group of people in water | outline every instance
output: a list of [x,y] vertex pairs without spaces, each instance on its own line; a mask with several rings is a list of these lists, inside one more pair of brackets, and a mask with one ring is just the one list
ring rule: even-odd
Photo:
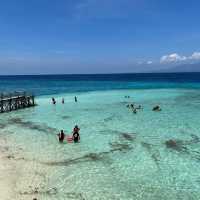
[[[138,110],[143,109],[141,105],[136,106],[134,103],[131,103],[126,106],[126,107],[132,110],[133,113],[136,114]],[[161,111],[162,110],[160,106],[158,105],[157,105],[153,107],[152,111]],[[125,96],[125,98],[130,98],[130,96]]]
[[[136,114],[138,110],[142,109],[142,106],[140,105],[137,106],[133,103],[131,103],[126,106],[126,107],[130,109],[131,109],[131,111],[135,114]],[[125,96],[125,98],[130,98],[130,96]]]
[[[72,132],[72,136],[66,136],[63,130],[61,130],[59,134],[57,134],[60,144],[61,142],[62,144],[65,139],[66,138],[68,142],[71,141],[75,143],[79,142],[80,140],[80,135],[79,133],[80,129],[77,124],[76,126],[75,124],[75,126]],[[126,106],[126,107],[132,110],[132,111],[135,115],[139,109],[140,110],[143,109],[141,105],[136,106],[134,103],[131,103]],[[153,107],[152,111],[161,111],[161,109],[159,105],[157,105]],[[55,104],[56,104],[56,101],[54,97],[52,97],[52,103]],[[76,95],[74,98],[75,102],[77,102],[78,101]],[[64,104],[64,98],[62,98],[62,104]],[[125,98],[130,98],[130,96],[125,96]]]
[[[53,102],[51,103],[55,105],[56,103],[56,100],[53,96],[51,100]],[[76,102],[78,102],[78,99],[76,95],[74,98],[75,103]],[[63,97],[61,103],[64,104],[65,103],[65,99]]]
[[[80,141],[80,133],[79,135],[80,127],[79,129],[78,125],[76,125],[73,130],[72,132],[72,136],[66,136],[63,130],[59,131],[61,132],[57,134],[59,142],[61,143],[64,142],[65,138],[68,142],[72,142],[72,141],[76,143]],[[55,105],[57,103],[55,98],[53,96],[51,99],[53,105]],[[76,102],[78,102],[78,99],[76,95],[74,98],[75,103]],[[63,97],[61,103],[63,104],[65,103],[65,99]]]
[[63,130],[62,129],[58,135],[57,133],[60,144],[61,143],[63,143],[64,142],[65,138],[68,140],[66,141],[71,141],[75,143],[78,143],[80,140],[80,135],[79,133],[80,129],[77,124],[76,126],[75,124],[74,130],[73,128],[72,136],[67,138],[66,138],[66,136]]
[[129,105],[128,103],[127,108],[130,108],[134,114],[136,114],[138,110],[142,109],[142,106],[141,105],[135,106],[135,104],[133,103],[130,104]]

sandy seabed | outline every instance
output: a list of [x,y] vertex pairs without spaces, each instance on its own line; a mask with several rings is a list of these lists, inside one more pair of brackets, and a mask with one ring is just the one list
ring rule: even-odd
[[0,199],[5,200],[15,199],[16,195],[15,190],[16,186],[17,174],[17,167],[16,162],[10,159],[9,151],[9,147],[8,147],[5,139],[4,138],[0,138]]

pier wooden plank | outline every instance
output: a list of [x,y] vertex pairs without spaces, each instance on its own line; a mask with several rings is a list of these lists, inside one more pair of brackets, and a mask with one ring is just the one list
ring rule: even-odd
[[29,94],[25,92],[16,92],[12,93],[6,94],[1,93],[0,98],[0,113],[7,112],[15,110],[29,107],[34,106],[35,106],[35,98],[33,94]]

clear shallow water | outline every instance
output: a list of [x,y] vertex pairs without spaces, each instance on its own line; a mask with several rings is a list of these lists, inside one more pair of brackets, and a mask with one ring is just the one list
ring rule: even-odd
[[[11,154],[17,162],[24,163],[20,170],[21,175],[17,180],[17,186],[16,190],[21,199],[26,199],[30,196],[38,196],[42,199],[137,199],[200,199],[200,145],[200,126],[198,122],[200,118],[200,90],[196,89],[199,83],[194,81],[191,88],[186,87],[179,88],[177,82],[171,82],[167,88],[160,88],[159,81],[154,89],[132,88],[109,89],[92,91],[75,91],[63,93],[61,89],[55,96],[54,91],[48,96],[43,94],[37,98],[38,107],[2,114],[1,123],[5,125],[0,134],[8,139]],[[69,134],[76,123],[81,127],[81,144],[59,144],[56,137],[57,130],[63,129]],[[143,105],[143,109],[134,114],[125,106],[130,102]],[[177,148],[167,148],[165,142],[170,139],[179,140]],[[157,104],[161,105],[162,112],[152,112],[152,107]],[[58,102],[56,106],[49,104],[53,93]],[[73,98],[76,93],[79,103],[75,103]],[[60,104],[62,97],[65,97],[65,105]],[[123,97],[129,94],[130,100]],[[36,186],[39,194],[34,193]],[[169,88],[173,84],[178,87]],[[131,84],[125,81],[122,84]],[[103,89],[104,82],[100,85]],[[50,85],[47,92],[51,91]],[[146,86],[149,82],[143,82]]]

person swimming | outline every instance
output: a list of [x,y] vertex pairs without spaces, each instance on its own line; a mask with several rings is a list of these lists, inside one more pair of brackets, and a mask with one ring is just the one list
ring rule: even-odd
[[79,142],[80,141],[80,137],[79,133],[80,127],[79,129],[78,125],[76,125],[73,130],[73,139],[75,143]]
[[142,109],[142,106],[141,105],[137,105],[139,106],[135,108],[138,110]]
[[59,141],[59,142],[63,142],[65,137],[64,131],[62,129],[58,135]]
[[159,105],[158,105],[154,107],[153,107],[152,111],[161,111],[161,109]]
[[135,107],[133,110],[134,115],[135,114],[137,114],[137,109]]

